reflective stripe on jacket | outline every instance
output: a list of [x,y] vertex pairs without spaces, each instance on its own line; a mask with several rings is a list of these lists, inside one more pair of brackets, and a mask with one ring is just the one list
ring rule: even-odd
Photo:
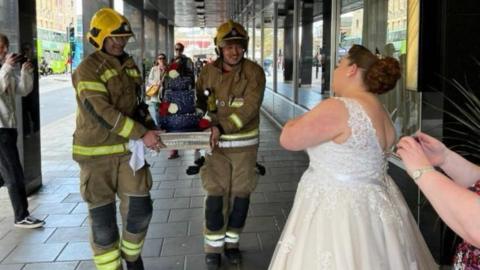
[[217,112],[213,113],[209,112],[214,125],[220,125],[224,132],[219,140],[223,141],[244,140],[258,138],[258,133],[260,114],[260,107],[263,99],[265,88],[265,75],[263,69],[255,63],[247,59],[243,59],[242,62],[231,71],[226,73],[222,72],[222,59],[218,59],[217,61],[204,67],[201,72],[197,81],[196,87],[197,95],[197,106],[201,109],[207,111],[207,97],[203,94],[205,89],[210,88],[217,100]]
[[98,51],[85,58],[73,74],[72,79],[76,92],[77,108],[76,127],[73,142],[73,153],[74,159],[81,159],[95,156],[120,154],[128,151],[125,145],[129,139],[140,139],[146,131],[146,127],[132,119],[137,105],[137,97],[136,92],[142,83],[141,75],[133,60],[129,56],[122,65],[118,59],[103,52]]

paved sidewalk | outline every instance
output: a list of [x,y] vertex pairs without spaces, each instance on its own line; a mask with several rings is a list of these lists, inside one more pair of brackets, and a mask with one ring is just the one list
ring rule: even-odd
[[[87,209],[79,194],[79,168],[71,158],[71,137],[74,125],[74,115],[70,115],[47,126],[42,131],[42,168],[44,185],[41,190],[29,198],[31,213],[46,220],[46,227],[38,230],[17,229],[13,227],[12,211],[4,187],[0,191],[0,270],[78,270],[95,269],[91,260],[91,253],[88,242]],[[154,183],[151,193],[154,204],[154,213],[143,252],[146,269],[199,270],[204,268],[202,229],[204,192],[199,177],[186,175],[185,168],[193,163],[193,151],[180,151],[181,158],[176,160],[168,160],[166,150],[156,157],[149,157]],[[241,241],[241,248],[244,252],[244,263],[242,267],[225,267],[221,269],[239,269],[258,270],[267,269],[270,258],[292,203],[297,183],[308,162],[307,156],[302,152],[289,152],[282,149],[278,143],[279,130],[263,117],[261,128],[261,140],[259,152],[259,160],[267,169],[267,174],[261,177],[255,193],[251,197],[252,202],[246,226]]]

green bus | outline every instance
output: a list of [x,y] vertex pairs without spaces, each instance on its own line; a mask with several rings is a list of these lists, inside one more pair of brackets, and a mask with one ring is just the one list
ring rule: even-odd
[[43,57],[44,58],[54,73],[65,73],[67,70],[67,66],[68,58],[70,54],[70,43],[66,41],[66,34],[50,30],[38,28],[37,51],[37,56],[40,63]]

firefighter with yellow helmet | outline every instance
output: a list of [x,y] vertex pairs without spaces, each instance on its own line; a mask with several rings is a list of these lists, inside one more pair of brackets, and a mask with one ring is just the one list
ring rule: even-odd
[[198,107],[206,112],[213,125],[211,141],[213,148],[212,154],[206,156],[205,163],[201,170],[202,184],[207,193],[205,209],[204,247],[206,255],[205,259],[208,269],[219,269],[221,262],[221,253],[224,252],[230,264],[240,264],[242,259],[239,247],[240,234],[245,224],[249,206],[250,196],[257,184],[256,165],[259,136],[260,107],[263,99],[265,86],[265,77],[263,69],[255,63],[243,57],[248,47],[248,35],[243,26],[231,20],[218,27],[216,36],[214,40],[219,57],[215,62],[204,67],[199,76],[196,86]]
[[[88,204],[91,233],[90,240],[94,255],[93,259],[97,269],[122,270],[121,258],[126,259],[127,269],[140,270],[144,269],[142,260],[140,256],[153,208],[149,192],[152,185],[152,178],[147,164],[140,168],[132,169],[129,164],[131,153],[128,146],[130,140],[142,140],[146,147],[157,150],[164,146],[160,140],[156,131],[146,129],[144,120],[145,115],[138,114],[139,96],[142,80],[139,70],[133,60],[124,50],[128,41],[133,35],[129,22],[124,16],[109,8],[104,8],[97,11],[91,20],[90,27],[87,37],[90,43],[96,48],[95,52],[87,56],[72,75],[73,82],[76,92],[77,108],[76,127],[73,137],[73,157],[80,165],[80,189],[82,197]],[[120,211],[122,218],[122,233],[120,238],[116,220],[116,195],[120,200]]]

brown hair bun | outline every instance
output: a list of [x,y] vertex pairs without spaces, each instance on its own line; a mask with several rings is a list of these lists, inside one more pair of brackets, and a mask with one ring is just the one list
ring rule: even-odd
[[368,69],[365,75],[365,83],[371,93],[379,94],[383,94],[387,92],[395,87],[396,83],[401,76],[401,71],[399,62],[394,58],[390,57],[386,57],[378,60]]

